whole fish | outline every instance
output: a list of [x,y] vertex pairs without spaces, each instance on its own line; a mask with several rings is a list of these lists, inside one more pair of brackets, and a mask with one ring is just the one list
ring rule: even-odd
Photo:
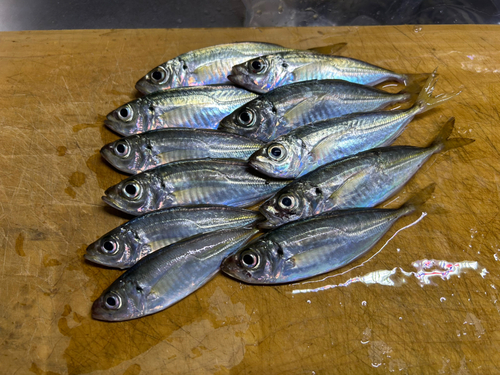
[[130,267],[149,254],[161,248],[189,237],[199,234],[224,229],[251,226],[264,218],[258,212],[240,208],[221,206],[195,206],[193,207],[177,207],[154,212],[135,218],[130,221],[107,233],[88,247],[84,259],[103,265],[123,269]]
[[323,214],[307,219],[284,225],[260,237],[224,260],[221,270],[232,277],[251,284],[277,284],[293,282],[319,275],[344,266],[363,255],[371,249],[399,218],[413,212],[430,197],[435,187],[434,183],[423,190],[404,205],[398,209],[375,209],[371,208],[337,211]]
[[251,91],[262,94],[281,86],[298,82],[317,79],[339,79],[365,85],[374,85],[391,80],[406,84],[425,75],[401,74],[358,60],[340,56],[331,56],[310,51],[287,51],[258,57],[234,66],[228,79],[234,83]]
[[452,118],[444,126],[437,136],[428,147],[423,148],[407,146],[399,146],[375,149],[363,152],[325,165],[296,180],[278,192],[261,206],[260,211],[268,220],[260,226],[268,228],[333,210],[363,207],[372,207],[384,201],[402,188],[405,184],[433,154],[464,146],[474,141],[466,138],[448,138],[453,131],[454,119]]
[[110,321],[120,321],[132,319],[158,312],[165,309],[179,301],[195,291],[205,284],[217,274],[223,259],[245,244],[259,230],[251,229],[227,229],[198,235],[165,247],[144,258],[123,274],[102,293],[92,306],[92,317],[99,320]]
[[122,172],[134,174],[148,170],[167,163],[183,160],[209,158],[229,158],[246,160],[256,151],[263,146],[263,142],[234,134],[207,129],[170,128],[152,131],[120,139],[104,146],[101,150],[101,154],[109,163]]
[[210,204],[242,207],[251,206],[268,197],[287,184],[290,180],[277,180],[261,175],[249,167],[245,161],[226,159],[203,159],[201,160],[190,160],[171,163],[141,173],[128,178],[106,190],[103,200],[110,205],[120,210],[133,215],[139,215],[161,209],[171,207],[202,204]]
[[[227,78],[233,66],[255,57],[279,52],[295,50],[274,44],[258,42],[242,42],[216,45],[195,50],[182,54],[156,67],[147,74],[136,83],[136,89],[144,94],[171,89],[176,87],[231,83]],[[331,46],[319,47],[321,51],[328,49],[328,54],[345,47],[345,42]]]
[[257,95],[240,88],[229,85],[216,85],[210,86],[184,87],[148,95],[125,104],[108,114],[105,123],[110,129],[123,136],[141,133],[152,130],[175,127],[215,129],[223,118],[239,107],[257,97]]
[[366,112],[384,108],[389,105],[409,100],[413,96],[408,92],[393,94],[375,88],[339,80],[319,80],[300,82],[280,87],[253,100],[236,110],[221,121],[218,129],[267,142],[296,128],[309,123],[357,112]]
[[383,111],[353,114],[305,125],[277,138],[254,153],[249,160],[250,166],[267,175],[278,178],[294,178],[299,177],[323,165],[344,157],[377,147],[381,147],[389,145],[403,132],[406,126],[416,115],[424,112],[448,100],[458,94],[443,94],[436,97],[431,97],[437,79],[432,75],[413,106],[407,110]]

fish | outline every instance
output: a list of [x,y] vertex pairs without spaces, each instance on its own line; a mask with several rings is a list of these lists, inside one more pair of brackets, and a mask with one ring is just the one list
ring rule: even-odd
[[129,102],[112,111],[106,116],[105,125],[113,131],[123,136],[131,135],[159,129],[177,127],[215,129],[220,121],[231,112],[257,97],[257,95],[246,90],[229,85],[214,85],[210,86],[182,87],[163,92],[154,93]]
[[262,94],[281,86],[298,82],[316,79],[339,79],[359,84],[372,86],[387,81],[395,81],[407,85],[414,81],[428,76],[428,74],[401,74],[355,59],[346,57],[321,54],[310,51],[302,51],[288,51],[257,57],[232,67],[231,74],[227,77],[231,82],[248,90]]
[[165,208],[183,206],[204,204],[233,206],[234,207],[246,207],[251,206],[267,198],[290,182],[292,180],[277,180],[261,175],[249,167],[246,161],[227,159],[198,159],[171,163],[134,175],[107,189],[102,199],[112,207],[132,215],[140,215]]
[[455,119],[450,118],[430,144],[426,147],[396,146],[369,150],[325,165],[297,179],[282,189],[261,205],[260,212],[266,217],[267,221],[261,224],[260,228],[271,228],[322,213],[334,210],[371,207],[378,205],[399,191],[433,154],[450,150],[470,144],[475,140],[466,138],[449,138],[453,130]]
[[222,260],[242,246],[253,236],[258,233],[258,230],[241,228],[221,230],[198,235],[162,248],[142,259],[110,285],[92,305],[92,317],[97,320],[108,321],[121,321],[133,319],[161,311],[171,306],[197,290],[213,278],[219,271]]
[[[136,83],[136,89],[143,94],[148,94],[173,88],[185,86],[194,86],[216,84],[231,84],[227,77],[231,72],[233,66],[258,56],[293,50],[276,44],[257,42],[241,42],[237,43],[220,44],[191,51],[180,55],[156,67],[149,72]],[[341,43],[313,49],[321,52],[334,53],[344,47],[346,43]]]
[[[250,101],[221,120],[218,129],[224,131],[268,142],[297,128],[306,124],[357,112],[365,112],[378,110],[393,104],[408,101],[416,95],[411,91],[416,90],[416,85],[407,91],[393,94],[371,87],[339,80],[315,80],[301,82],[279,87]],[[419,86],[416,92],[420,92]]]
[[258,238],[225,259],[222,264],[221,270],[228,275],[246,283],[255,284],[278,284],[294,282],[316,276],[343,267],[367,253],[381,238],[400,217],[414,213],[430,197],[435,188],[435,184],[431,184],[416,195],[398,209],[383,209],[367,208],[337,211],[325,213],[306,219],[286,224],[267,233]]
[[169,128],[152,131],[123,138],[104,146],[101,150],[102,157],[114,167],[124,173],[135,174],[172,162],[191,159],[214,158],[226,158],[246,160],[256,151],[263,146],[263,142],[234,134],[208,129]]
[[198,234],[212,232],[217,230],[241,227],[249,227],[264,219],[259,212],[246,209],[223,206],[194,206],[192,207],[177,207],[154,212],[137,217],[112,230],[93,243],[88,246],[84,256],[86,260],[102,265],[122,269],[130,268],[141,259],[161,248]]
[[350,155],[374,148],[388,146],[402,133],[408,124],[416,115],[425,112],[446,101],[458,95],[458,93],[442,94],[434,98],[432,94],[437,80],[434,73],[428,80],[414,105],[407,110],[379,111],[364,113],[357,113],[305,125],[273,140],[254,153],[249,160],[249,165],[262,173],[275,178],[296,178],[304,175],[323,165]]

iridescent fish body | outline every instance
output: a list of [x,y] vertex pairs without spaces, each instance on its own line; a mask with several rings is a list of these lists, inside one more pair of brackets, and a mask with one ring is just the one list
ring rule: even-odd
[[473,140],[465,138],[448,138],[453,129],[454,119],[450,119],[432,143],[427,147],[423,148],[408,146],[399,146],[375,149],[363,152],[325,165],[296,180],[278,192],[261,206],[260,210],[267,220],[262,226],[267,228],[281,225],[288,222],[302,219],[325,212],[334,210],[367,207],[372,207],[384,201],[402,188],[405,184],[433,154],[470,144]]
[[253,241],[224,260],[221,268],[223,272],[241,281],[253,284],[277,284],[294,282],[319,275],[344,266],[368,252],[400,217],[414,212],[432,193],[435,186],[431,185],[398,209],[378,209],[368,208],[330,212],[300,221],[289,223],[271,231]]
[[251,91],[259,93],[264,93],[284,85],[304,81],[318,79],[339,79],[365,85],[375,85],[382,82],[391,80],[407,84],[409,80],[409,76],[405,74],[399,74],[383,68],[358,60],[346,57],[320,54],[309,51],[287,51],[255,58],[233,67],[231,73],[228,77],[232,82]]
[[152,131],[123,138],[104,146],[101,150],[101,154],[109,163],[122,172],[134,174],[148,170],[164,164],[181,160],[211,158],[248,160],[249,156],[263,146],[263,142],[234,134],[207,129],[170,128]]
[[158,312],[165,309],[179,301],[195,291],[212,279],[219,271],[222,260],[245,244],[259,230],[251,229],[227,229],[199,235],[168,246],[164,247],[144,258],[118,278],[94,303],[92,307],[92,317],[99,320],[110,321],[120,321],[132,319]]
[[230,73],[233,66],[248,60],[254,57],[286,51],[293,51],[293,49],[287,48],[274,44],[258,42],[241,42],[216,45],[195,50],[182,54],[156,67],[147,74],[136,83],[136,89],[145,94],[183,86],[196,86],[203,85],[232,83],[226,78]]
[[217,129],[254,138],[267,142],[294,129],[312,122],[315,122],[357,112],[365,112],[377,110],[399,102],[409,101],[411,93],[390,93],[371,87],[339,80],[321,80],[300,82],[280,87],[253,100],[236,110],[221,121]]
[[409,110],[381,111],[353,114],[305,125],[275,139],[253,154],[249,161],[250,165],[257,170],[272,177],[281,178],[295,178],[306,174],[323,165],[350,155],[378,147],[388,146],[402,133],[406,126],[416,115],[424,112],[454,97],[457,94],[442,94],[437,97],[431,96],[437,78],[431,76],[419,96],[415,104]]
[[290,182],[289,180],[277,180],[261,175],[249,167],[245,161],[226,159],[202,159],[200,160],[190,160],[171,163],[141,173],[128,178],[106,190],[103,200],[110,205],[120,210],[133,215],[139,215],[161,209],[171,207],[204,204],[226,205],[236,207],[249,207],[267,198]]
[[137,217],[107,233],[88,247],[85,255],[85,259],[102,265],[124,269],[130,267],[149,254],[161,248],[198,234],[212,232],[217,230],[250,226],[263,219],[260,213],[246,209],[222,206],[194,206],[192,207],[177,207],[154,212]]
[[109,128],[121,135],[126,136],[141,133],[152,130],[175,127],[215,129],[222,118],[226,116],[236,109],[257,97],[257,95],[240,88],[229,85],[215,85],[212,86],[182,87],[164,92],[154,93],[127,103],[108,114],[105,123]]

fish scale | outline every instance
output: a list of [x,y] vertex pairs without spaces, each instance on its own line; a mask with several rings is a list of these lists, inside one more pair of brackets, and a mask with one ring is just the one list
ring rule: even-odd
[[[258,42],[242,42],[240,43],[222,44],[199,49],[182,54],[162,64],[155,68],[139,80],[136,84],[136,89],[145,94],[169,89],[181,86],[207,85],[212,84],[231,83],[226,77],[230,74],[232,66],[243,62],[253,57],[284,51],[293,51],[291,49],[274,44]],[[155,82],[152,78],[153,73],[159,71],[164,72],[169,76],[160,82]],[[183,69],[185,65],[188,69]]]
[[[161,248],[191,236],[222,229],[250,226],[263,219],[262,215],[257,212],[245,209],[223,206],[197,206],[195,207],[178,207],[154,212],[135,218],[105,234],[98,240],[87,247],[85,258],[93,262],[111,267],[128,268],[147,255]],[[104,245],[115,247],[114,251],[107,251]]]
[[[211,86],[183,87],[163,92],[154,93],[127,103],[107,115],[106,125],[114,131],[125,136],[168,127],[207,128],[216,128],[220,120],[228,114],[249,101],[257,97],[257,95],[240,88],[229,85],[215,85]],[[129,109],[134,113],[131,119],[119,117],[122,109]]]
[[[340,79],[359,84],[372,85],[389,80],[394,80],[406,84],[410,79],[411,75],[399,74],[362,61],[346,57],[321,54],[305,51],[287,51],[259,57],[234,66],[228,78],[237,85],[258,93],[264,93],[281,86],[297,82],[316,79]],[[260,68],[255,69],[253,64],[257,63]]]
[[92,318],[107,321],[122,321],[136,318],[163,310],[179,301],[199,288],[210,280],[218,273],[222,260],[247,242],[259,230],[241,228],[237,229],[227,229],[198,235],[160,249],[141,260],[112,283],[93,304],[92,311]]
[[[398,209],[359,209],[339,211],[318,215],[307,219],[286,224],[263,235],[224,260],[221,268],[223,272],[242,281],[253,284],[276,284],[293,282],[319,275],[341,267],[355,260],[370,250],[399,218],[415,211],[416,205],[412,202],[404,205]],[[423,190],[427,196],[432,193],[434,186],[433,185]]]
[[[474,141],[466,138],[448,138],[454,127],[453,117],[443,127],[431,144],[427,147],[422,148],[410,146],[385,147],[362,152],[327,164],[297,179],[282,189],[261,205],[260,210],[268,220],[263,227],[272,227],[318,214],[326,211],[359,207],[372,207],[382,202],[397,192],[420,168],[433,154],[464,146]],[[282,201],[286,198],[290,200],[290,205],[286,207],[282,206]]]
[[[163,208],[199,204],[220,204],[232,206],[250,206],[268,197],[291,181],[285,180],[279,180],[266,177],[252,171],[245,161],[216,159],[207,160],[203,159],[176,162],[167,164],[131,177],[106,190],[104,200],[113,207],[133,215],[137,215]],[[136,193],[132,198],[127,191]]]
[[[250,101],[221,120],[217,129],[265,141],[269,141],[292,130],[309,123],[357,112],[367,112],[381,109],[389,105],[409,100],[411,96],[409,93],[402,93],[392,94],[375,88],[338,80],[317,80],[296,83],[278,88]],[[247,112],[253,121],[250,125],[242,124],[239,115]]]

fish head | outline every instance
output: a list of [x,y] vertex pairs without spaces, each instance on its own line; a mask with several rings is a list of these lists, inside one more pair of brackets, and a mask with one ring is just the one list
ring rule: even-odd
[[288,66],[281,55],[269,55],[267,56],[262,56],[234,66],[232,68],[231,75],[227,76],[229,80],[237,85],[254,92],[262,94],[267,92],[285,83],[285,79],[289,72],[287,69]]
[[272,228],[294,221],[314,215],[314,201],[312,203],[311,190],[299,180],[288,185],[279,191],[260,206],[259,210],[267,220],[258,226],[261,228]]
[[148,124],[153,113],[150,113],[150,109],[148,106],[146,111],[143,110],[142,100],[138,98],[138,100],[127,103],[111,112],[106,116],[105,125],[113,131],[123,136],[127,136],[143,132],[150,130]]
[[239,108],[229,115],[222,119],[218,127],[219,130],[252,138],[264,141],[268,141],[275,138],[276,126],[279,119],[277,111],[272,103],[264,98],[256,98],[245,105]]
[[141,244],[135,235],[129,230],[119,227],[101,237],[101,238],[88,246],[84,257],[91,262],[110,267],[114,267],[122,269],[130,267],[138,261],[141,251]]
[[265,284],[272,283],[280,274],[283,267],[283,251],[279,245],[264,236],[256,239],[245,247],[225,259],[222,264],[221,269],[223,272],[241,281],[252,284]]
[[150,94],[156,92],[163,91],[180,86],[184,86],[183,82],[185,78],[188,68],[186,64],[178,58],[174,58],[156,67],[149,72],[136,83],[135,88],[140,92],[144,94]]
[[116,141],[103,146],[100,151],[103,158],[113,166],[124,173],[133,174],[143,171],[149,168],[151,166],[147,145],[141,137],[137,136],[131,136],[129,137],[120,139]]
[[140,215],[158,209],[162,208],[157,196],[156,191],[161,191],[160,187],[156,184],[151,174],[147,172],[143,172],[122,181],[106,190],[105,194],[102,198],[106,203],[115,208],[124,212],[134,215]]
[[299,176],[303,168],[305,159],[307,152],[300,139],[291,135],[284,135],[276,139],[272,142],[263,147],[250,156],[249,161],[249,165],[260,172],[266,175],[277,178],[295,178]]
[[147,314],[145,303],[146,294],[143,289],[136,282],[120,277],[106,290],[102,294],[93,304],[92,309],[92,318],[104,321],[122,321],[137,318]]

